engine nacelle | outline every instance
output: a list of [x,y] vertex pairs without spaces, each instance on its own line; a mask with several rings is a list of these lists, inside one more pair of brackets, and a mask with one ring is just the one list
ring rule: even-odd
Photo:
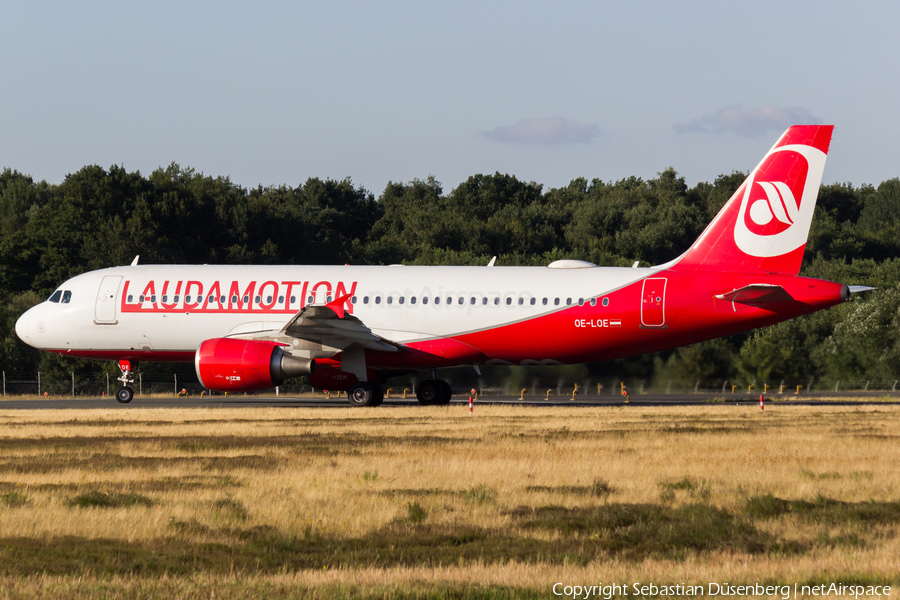
[[215,338],[203,342],[195,353],[195,366],[198,378],[206,388],[218,391],[255,391],[270,388],[280,384],[286,379],[303,375],[310,375],[315,372],[316,364],[314,359],[300,359],[284,352],[281,345],[270,341],[248,340],[229,338]]

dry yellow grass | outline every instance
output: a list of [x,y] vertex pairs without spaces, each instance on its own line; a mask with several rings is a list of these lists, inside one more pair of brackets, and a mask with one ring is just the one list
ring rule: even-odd
[[[477,407],[473,418],[464,407],[383,407],[376,409],[189,409],[0,411],[0,491],[14,502],[0,505],[0,539],[120,540],[126,543],[166,543],[175,536],[187,543],[230,543],[232,532],[264,527],[290,538],[367,539],[408,520],[414,503],[424,511],[423,523],[434,530],[470,528],[551,543],[571,539],[589,542],[589,535],[524,525],[522,507],[564,506],[574,511],[607,505],[658,505],[661,510],[700,503],[741,515],[749,498],[771,496],[789,500],[896,503],[900,497],[900,408],[769,406],[764,414],[751,407],[711,405],[701,407],[657,408]],[[546,590],[555,582],[706,582],[809,581],[829,576],[896,581],[900,572],[900,541],[897,522],[816,522],[794,513],[753,521],[759,531],[802,545],[802,552],[687,551],[673,558],[655,553],[634,557],[602,552],[580,565],[553,560],[461,560],[460,564],[355,566],[274,573],[245,573],[236,592],[359,584],[370,588],[475,584]],[[228,574],[201,573],[158,588],[151,577],[145,584],[162,595],[188,595],[228,584]],[[72,499],[90,492],[136,494],[153,505],[73,508]],[[64,577],[26,573],[13,588],[38,594],[72,582]],[[118,589],[136,589],[142,580],[123,577]],[[591,493],[596,482],[605,482],[612,490],[597,496]],[[72,576],[93,582],[88,568]],[[858,540],[848,545],[828,540]]]

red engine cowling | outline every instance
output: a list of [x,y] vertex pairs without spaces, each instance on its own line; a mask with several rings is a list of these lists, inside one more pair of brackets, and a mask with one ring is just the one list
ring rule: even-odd
[[270,388],[282,383],[286,378],[314,374],[316,366],[315,360],[297,358],[285,353],[282,349],[282,345],[269,341],[248,340],[228,338],[215,338],[203,342],[197,350],[195,356],[195,368],[200,382],[208,389],[219,391],[255,391]]

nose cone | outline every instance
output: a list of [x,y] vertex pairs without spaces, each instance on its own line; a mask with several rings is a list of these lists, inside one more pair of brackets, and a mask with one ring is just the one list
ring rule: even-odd
[[17,321],[15,327],[16,334],[24,343],[34,346],[33,336],[37,333],[37,323],[34,317],[34,309],[28,309]]

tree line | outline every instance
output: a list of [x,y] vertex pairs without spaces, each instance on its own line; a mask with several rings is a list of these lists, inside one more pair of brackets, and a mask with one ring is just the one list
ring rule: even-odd
[[[301,185],[245,188],[224,177],[211,177],[174,163],[147,176],[118,167],[87,166],[54,185],[7,168],[0,175],[0,296],[4,314],[0,322],[0,365],[5,371],[59,373],[93,368],[99,375],[116,371],[111,363],[87,363],[35,351],[18,340],[13,328],[20,313],[47,297],[64,280],[89,270],[127,264],[139,253],[142,263],[484,265],[495,255],[500,265],[545,265],[554,260],[568,258],[618,266],[661,264],[678,256],[692,243],[747,176],[737,171],[691,187],[670,167],[651,179],[629,177],[613,182],[576,178],[566,186],[552,189],[505,174],[474,175],[447,193],[435,178],[388,184],[378,197],[349,180],[309,178]],[[900,179],[894,178],[875,186],[844,183],[821,186],[801,274],[879,289],[837,307],[764,329],[657,354],[562,370],[572,378],[620,376],[693,387],[695,381],[900,380]],[[495,368],[487,378],[505,378],[520,383],[553,376],[547,369]]]

